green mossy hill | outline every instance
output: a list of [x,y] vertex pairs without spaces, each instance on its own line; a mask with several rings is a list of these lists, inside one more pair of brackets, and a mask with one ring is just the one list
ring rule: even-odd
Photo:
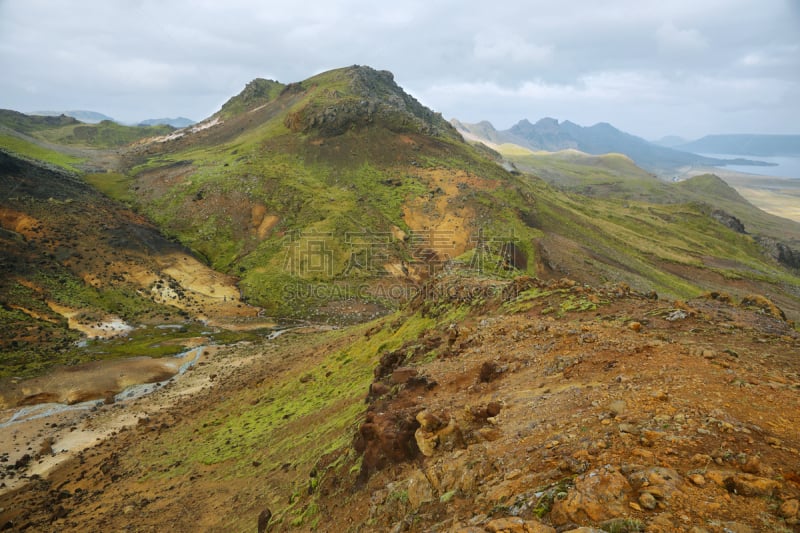
[[109,148],[120,147],[137,141],[144,138],[160,136],[168,134],[175,130],[172,126],[166,125],[144,126],[126,126],[108,120],[95,124],[82,124],[53,131],[41,135],[45,140],[61,144],[95,148]]
[[8,110],[0,110],[0,134],[4,133],[23,138],[28,142],[35,142],[50,150],[57,149],[61,146],[72,148],[105,149],[121,147],[144,138],[162,136],[176,130],[172,126],[166,125],[144,126],[126,126],[109,120],[105,120],[96,124],[86,124],[66,115],[54,116],[34,116]]
[[[315,313],[319,302],[302,304],[286,296],[287,286],[294,295],[295,283],[320,283],[327,287],[354,283],[372,285],[387,277],[404,284],[413,282],[402,275],[403,265],[424,271],[425,243],[421,231],[453,235],[452,240],[467,241],[481,232],[512,233],[521,241],[517,264],[532,268],[533,240],[539,233],[522,222],[519,214],[530,212],[529,196],[521,188],[526,186],[495,163],[493,154],[480,153],[465,143],[448,123],[404,92],[387,72],[364,67],[348,67],[285,86],[266,80],[254,80],[202,128],[166,142],[144,144],[129,152],[129,181],[94,176],[91,182],[119,200],[135,198],[138,207],[161,227],[202,256],[216,269],[242,278],[241,288],[250,301],[277,315]],[[320,236],[325,264],[314,272],[301,262],[309,234]],[[459,244],[449,258],[463,254],[465,247]],[[449,253],[439,249],[439,266]],[[449,210],[457,209],[457,221],[450,217]]]
[[668,193],[668,184],[660,180],[648,172],[636,166],[631,159],[621,154],[590,155],[574,150],[566,150],[550,153],[546,152],[526,153],[509,149],[509,145],[504,145],[500,152],[521,171],[532,173],[558,188],[590,196],[605,198],[609,197],[651,201]]
[[44,116],[28,115],[12,110],[0,109],[0,125],[21,133],[31,134],[38,131],[46,129],[60,128],[66,126],[73,126],[82,124],[74,118],[65,115],[55,116]]
[[794,248],[800,247],[800,223],[769,214],[755,207],[722,179],[712,174],[703,174],[678,182],[664,181],[638,167],[628,158],[619,154],[591,155],[572,150],[550,153],[515,153],[501,150],[502,154],[520,170],[540,177],[560,190],[605,200],[630,200],[655,204],[696,204],[708,213],[723,212],[725,217],[736,217],[743,225],[747,233],[778,241]]
[[[659,180],[620,155],[589,156],[578,152],[527,160],[550,173],[547,177],[555,185],[565,175],[572,186],[556,188],[535,177],[505,170],[498,163],[498,153],[466,143],[451,125],[400,89],[390,73],[353,65],[284,86],[268,80],[254,80],[202,129],[171,141],[145,144],[127,171],[129,181],[115,179],[105,190],[116,197],[135,198],[136,205],[163,229],[206,259],[216,269],[240,277],[243,295],[272,314],[324,318],[324,308],[357,300],[386,304],[375,289],[387,284],[419,284],[429,257],[457,266],[484,264],[475,249],[481,238],[510,237],[516,242],[512,257],[498,257],[509,251],[494,250],[490,263],[508,266],[501,276],[525,273],[548,277],[572,276],[589,283],[627,283],[639,291],[655,290],[674,297],[691,297],[705,290],[728,290],[729,284],[749,285],[738,289],[765,293],[774,284],[780,305],[800,308],[785,288],[797,280],[760,249],[752,234],[776,235],[779,220],[712,188],[686,189]],[[459,242],[456,253],[426,251],[425,231]],[[728,213],[745,223],[749,234],[733,231],[715,211]],[[307,261],[314,249],[322,262],[312,269]]]
[[727,200],[744,204],[748,204],[747,200],[742,197],[736,190],[719,177],[713,174],[702,174],[679,182],[675,185],[679,190],[683,190],[690,194],[700,194]]

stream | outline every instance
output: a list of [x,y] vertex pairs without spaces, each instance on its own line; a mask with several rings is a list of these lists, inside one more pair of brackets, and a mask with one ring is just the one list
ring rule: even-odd
[[[205,346],[200,346],[181,353],[173,357],[149,360],[155,365],[162,363],[164,367],[175,368],[175,372],[167,379],[154,382],[133,384],[127,386],[113,397],[115,403],[139,398],[160,388],[174,378],[182,375],[189,369],[196,365],[204,351]],[[52,416],[65,412],[87,410],[103,405],[107,401],[101,398],[71,404],[54,402],[42,403],[7,409],[0,416],[5,417],[6,413],[12,412],[11,416],[0,422],[0,429],[24,422]],[[133,358],[126,362],[142,364],[144,358]],[[115,362],[122,365],[127,361],[123,360]],[[180,365],[176,365],[178,360],[182,360]]]

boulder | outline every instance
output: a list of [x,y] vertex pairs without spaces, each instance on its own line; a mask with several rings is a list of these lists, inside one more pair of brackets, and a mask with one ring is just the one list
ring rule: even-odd
[[800,510],[800,502],[796,499],[788,499],[790,500],[783,501],[779,509],[778,513],[781,517],[786,518],[792,518],[798,515],[798,513]]
[[494,519],[485,525],[485,530],[494,533],[556,533],[555,529],[551,527],[535,521],[527,521],[517,517],[506,517]]
[[568,491],[567,497],[554,503],[550,516],[553,524],[562,525],[569,523],[599,522],[624,515],[628,510],[629,497],[634,490],[625,478],[616,469],[608,468],[592,471],[577,478],[574,487]]
[[[673,494],[679,491],[684,482],[683,478],[673,469],[662,467],[652,467],[637,471],[629,475],[628,479],[633,488],[641,492],[639,503],[644,507],[648,509],[655,509],[655,500],[651,501],[650,497],[660,500],[669,500]],[[648,493],[651,497],[643,496]]]
[[748,497],[761,496],[773,496],[776,491],[780,488],[781,484],[774,480],[757,476],[750,474],[743,473],[737,474],[724,478],[723,483],[724,487],[729,491],[739,495]]
[[417,470],[408,480],[408,486],[407,491],[408,497],[408,501],[413,510],[419,509],[422,504],[433,501],[434,499],[433,489],[425,474]]

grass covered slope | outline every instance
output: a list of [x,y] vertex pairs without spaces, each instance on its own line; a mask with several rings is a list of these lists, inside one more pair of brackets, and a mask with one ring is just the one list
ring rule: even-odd
[[320,74],[302,82],[285,85],[270,80],[254,80],[216,114],[186,131],[134,146],[125,154],[129,170],[121,177],[97,175],[92,182],[107,193],[131,201],[152,220],[208,261],[216,269],[240,277],[243,295],[276,316],[341,317],[357,302],[369,304],[360,316],[398,304],[392,294],[407,295],[430,274],[452,266],[468,273],[506,276],[521,272],[550,277],[566,273],[590,281],[626,282],[642,290],[655,290],[676,297],[694,296],[705,290],[766,291],[791,308],[800,308],[791,286],[798,279],[762,250],[751,236],[736,233],[714,216],[718,209],[741,219],[750,233],[776,235],[781,223],[715,187],[667,184],[635,166],[629,158],[616,154],[589,156],[573,151],[550,155],[518,152],[508,157],[523,171],[534,172],[570,194],[528,176],[504,171],[491,150],[478,150],[463,141],[452,126],[404,92],[387,72],[355,66]]
[[[308,312],[315,302],[299,307],[280,293],[293,284],[326,288],[366,284],[366,297],[381,300],[375,289],[386,279],[404,284],[420,281],[432,269],[471,250],[481,229],[488,235],[507,235],[516,230],[521,248],[512,265],[525,271],[532,255],[531,239],[538,234],[519,220],[518,210],[527,210],[523,194],[512,194],[521,184],[490,160],[472,150],[447,122],[402,91],[389,74],[364,67],[348,67],[283,87],[256,79],[216,115],[200,124],[197,133],[144,147],[131,155],[130,188],[137,190],[138,206],[162,227],[203,256],[216,268],[242,277],[242,289],[249,298],[274,313]],[[313,235],[319,245],[320,268],[302,261]],[[500,197],[507,206],[497,205]]]
[[[167,240],[151,223],[118,203],[103,196],[76,176],[0,152],[0,354],[0,377],[33,375],[55,364],[123,356],[171,354],[181,351],[181,342],[167,342],[163,332],[140,325],[184,324],[183,331],[169,337],[196,337],[204,329],[188,320],[248,313],[248,308],[238,302],[238,293],[232,279],[210,271],[177,243]],[[111,337],[132,327],[138,327],[121,340],[96,342],[82,348],[75,342],[98,337]]]
[[[654,290],[676,297],[689,297],[706,290],[754,291],[767,293],[791,310],[800,308],[790,259],[800,228],[759,211],[714,177],[700,177],[678,184],[664,183],[634,165],[630,159],[617,154],[591,156],[572,151],[546,155],[498,147],[522,171],[546,179],[503,170],[494,151],[467,145],[451,125],[403,91],[388,72],[356,66],[325,72],[297,84],[255,79],[211,117],[189,128],[134,143],[121,150],[119,173],[95,173],[85,177],[94,187],[132,207],[203,258],[212,268],[238,278],[242,296],[276,316],[359,321],[392,308],[413,295],[424,280],[446,269],[473,275],[510,276],[524,272],[550,278],[566,274],[589,282],[625,282],[642,291]],[[36,120],[25,123],[30,133],[68,127]]]
[[35,140],[53,145],[59,145],[99,149],[120,147],[143,138],[167,134],[175,130],[169,125],[148,126],[125,126],[109,120],[105,120],[96,124],[86,124],[66,115],[56,116],[35,116],[27,115],[14,111],[0,109],[0,134],[3,127],[9,131],[23,134]]

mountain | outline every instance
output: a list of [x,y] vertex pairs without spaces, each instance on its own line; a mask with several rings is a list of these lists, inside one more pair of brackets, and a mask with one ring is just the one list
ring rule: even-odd
[[[0,115],[14,136],[0,137],[10,151],[76,172],[92,169],[91,185],[137,211],[218,271],[236,278],[243,298],[273,316],[342,322],[359,320],[397,308],[426,280],[455,267],[474,273],[490,263],[495,275],[555,276],[564,271],[580,281],[624,281],[638,290],[656,289],[678,298],[729,285],[724,279],[711,282],[694,272],[722,261],[734,273],[747,266],[746,280],[725,290],[765,292],[795,314],[794,296],[782,286],[776,258],[792,269],[792,255],[779,250],[797,250],[800,234],[794,224],[770,217],[743,201],[729,199],[721,193],[664,184],[621,155],[531,154],[521,151],[511,159],[522,173],[504,170],[499,153],[465,142],[454,126],[404,92],[389,72],[354,65],[288,84],[256,78],[207,120],[177,131],[167,127],[130,127],[103,122],[95,126],[64,122],[63,118],[30,118],[10,111]],[[498,142],[525,140],[549,148],[571,143],[583,150],[607,151],[615,141],[662,158],[677,152],[658,148],[603,123],[587,128],[546,118],[535,125],[523,120],[508,132],[496,132],[489,122],[470,127],[469,135],[488,135]],[[718,209],[739,220],[746,233],[721,225]],[[669,236],[675,242],[693,242],[689,250],[654,244]],[[719,246],[719,231],[733,231],[726,246]],[[580,202],[560,193],[562,189],[581,194]],[[621,200],[648,203],[644,211]],[[638,231],[638,238],[617,238]],[[554,188],[530,175],[545,178]]]
[[116,122],[113,118],[99,112],[83,110],[70,110],[68,111],[38,111],[30,113],[31,115],[38,116],[58,116],[63,115],[74,118],[84,123],[94,124],[106,121]]
[[[117,171],[106,179],[101,171],[93,176],[92,184],[108,195],[127,203],[218,271],[237,278],[244,299],[273,316],[338,321],[358,320],[394,309],[427,280],[445,269],[460,268],[473,273],[489,263],[495,275],[555,276],[564,271],[580,281],[623,281],[640,290],[653,289],[684,298],[704,289],[721,290],[728,282],[707,280],[694,272],[722,260],[736,273],[747,263],[746,282],[730,287],[737,295],[749,291],[765,292],[794,314],[794,297],[779,284],[773,254],[758,247],[754,235],[776,240],[793,250],[800,241],[793,225],[776,222],[755,208],[734,203],[719,208],[742,221],[748,235],[724,228],[712,214],[719,199],[675,187],[664,193],[663,183],[637,168],[624,156],[592,156],[586,161],[550,158],[550,183],[582,193],[578,202],[525,173],[510,173],[499,165],[501,155],[466,143],[454,127],[399,88],[389,72],[354,65],[290,84],[256,78],[212,116],[188,128],[143,138],[144,130],[119,126],[136,141],[114,154],[81,147],[84,162],[72,165]],[[536,125],[522,121],[508,135],[513,139],[539,136],[541,144],[584,138],[580,148],[604,147],[602,139],[621,139],[631,146],[657,149],[606,124],[587,128],[545,119]],[[64,139],[61,126],[34,131],[40,140]],[[676,242],[693,242],[693,248],[686,250],[656,244],[668,236]],[[643,211],[619,200],[658,203]],[[726,246],[719,246],[719,231],[734,231]],[[524,172],[533,159],[523,154],[515,160]],[[750,259],[743,263],[739,248],[744,246]],[[480,126],[485,135],[494,129],[487,123]],[[617,238],[638,231],[638,238]],[[663,268],[678,263],[690,268]],[[561,181],[570,173],[573,185]]]
[[141,121],[138,125],[143,126],[168,125],[176,128],[183,128],[195,124],[195,121],[184,117],[179,117],[175,118],[165,118],[149,119]]
[[682,150],[705,153],[742,155],[767,157],[772,156],[800,156],[800,135],[766,135],[744,134],[732,134],[727,135],[709,135],[697,140],[685,143],[675,147]]
[[[135,189],[137,208],[219,270],[239,277],[244,296],[271,314],[342,319],[341,308],[353,308],[351,293],[362,293],[369,310],[397,304],[385,295],[386,284],[409,288],[454,261],[467,265],[479,263],[474,247],[478,234],[490,235],[498,252],[507,247],[502,239],[515,238],[507,272],[553,275],[561,269],[580,279],[623,279],[636,288],[655,287],[679,296],[693,293],[697,277],[687,271],[672,269],[669,282],[659,273],[665,260],[693,263],[696,251],[674,255],[662,246],[650,247],[668,234],[699,244],[696,225],[668,224],[676,207],[663,205],[662,223],[647,222],[631,208],[567,200],[530,177],[512,175],[497,165],[496,154],[476,152],[441,116],[424,107],[398,87],[390,73],[357,66],[327,72],[298,83],[283,84],[270,80],[255,80],[213,116],[182,132],[139,145],[129,152],[129,189]],[[602,124],[590,129],[543,120],[538,131],[578,137],[619,139],[653,152],[666,151]],[[720,226],[708,209],[699,205],[690,208],[713,241]],[[616,218],[598,237],[591,212],[609,213],[623,208],[629,219]],[[623,234],[644,227],[654,241],[622,241],[610,236]],[[595,258],[594,270],[582,267],[584,254]],[[624,272],[618,270],[618,258],[632,255]],[[513,130],[516,136],[530,134],[524,123]],[[551,233],[573,242],[579,248],[568,248]],[[312,251],[317,249],[319,264],[309,268]],[[712,246],[731,259],[737,254]],[[784,304],[791,300],[770,292]]]
[[[516,144],[534,150],[556,151],[567,149],[573,149],[594,155],[610,153],[620,153],[629,157],[642,167],[657,174],[668,174],[681,167],[702,165],[709,166],[735,164],[769,165],[769,163],[741,159],[725,160],[706,157],[683,151],[656,145],[643,139],[621,131],[607,123],[599,123],[590,127],[583,127],[568,121],[559,122],[552,118],[544,118],[533,124],[524,119],[508,130],[494,134],[491,138],[487,138],[491,143],[493,139]],[[465,130],[479,137],[479,131],[470,127]],[[484,124],[480,131],[490,131]]]
[[[0,136],[0,147],[8,158],[0,176],[3,238],[2,335],[18,360],[0,349],[0,361],[22,366],[32,356],[43,376],[0,379],[0,400],[10,407],[0,420],[0,528],[13,530],[336,531],[569,531],[581,525],[608,531],[771,530],[793,526],[800,492],[793,466],[800,421],[800,338],[794,320],[800,319],[800,225],[761,214],[715,175],[664,183],[621,154],[533,153],[498,135],[490,145],[470,143],[450,123],[403,91],[390,72],[354,65],[290,83],[255,78],[211,116],[187,128],[144,136],[149,129],[120,126],[121,145],[67,143],[75,124],[41,123],[11,114]],[[115,395],[93,377],[100,368],[121,384],[140,361],[123,356],[175,348],[175,343],[197,346],[194,369],[145,388],[144,396]],[[129,341],[92,340],[72,326],[106,328],[116,317],[135,327]],[[550,122],[538,130],[544,141],[616,133]],[[41,327],[58,331],[63,345],[41,345]],[[283,329],[250,329],[263,314]],[[38,402],[101,398],[63,408]]]
[[[662,138],[653,142],[653,144],[669,148],[676,148],[688,142],[687,139],[678,136],[670,135]],[[686,151],[691,151],[690,149]]]
[[743,223],[749,233],[768,239],[776,239],[800,246],[800,224],[765,212],[751,204],[723,180],[712,174],[700,175],[677,182],[667,182],[640,168],[629,158],[620,154],[589,155],[575,150],[564,150],[557,152],[523,153],[504,145],[499,149],[507,161],[520,171],[538,176],[557,188],[589,197],[608,199],[627,200],[659,204],[702,203],[732,215]]
[[68,153],[73,156],[80,156],[81,149],[106,149],[120,147],[147,137],[161,136],[172,132],[174,128],[168,125],[142,126],[127,126],[108,120],[104,120],[95,124],[87,124],[67,115],[49,116],[27,115],[11,110],[0,109],[0,135],[16,137],[28,147],[39,144],[47,148],[48,157],[58,153]]

